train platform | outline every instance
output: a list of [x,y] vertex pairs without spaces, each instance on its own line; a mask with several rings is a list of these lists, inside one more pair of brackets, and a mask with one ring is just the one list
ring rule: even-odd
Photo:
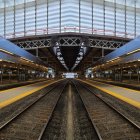
[[139,83],[135,81],[130,81],[132,82],[128,81],[121,81],[123,82],[110,80],[98,79],[88,79],[92,81],[94,81],[92,80],[97,81],[105,83],[114,85],[128,88],[136,90],[140,90],[140,83]]
[[103,92],[111,95],[125,102],[134,106],[138,108],[140,108],[140,91],[135,90],[127,88],[122,87],[109,84],[97,81],[86,80],[78,79],[78,80],[82,82],[90,85],[95,88],[97,88],[97,89],[102,91]]
[[57,82],[61,80],[49,80],[47,81],[39,82],[32,84],[31,84],[24,86],[14,88],[6,90],[0,91],[0,109],[9,105],[25,97],[34,93],[35,92],[40,90],[41,89],[45,88],[45,87]]
[[23,86],[36,83],[38,82],[42,82],[47,80],[51,80],[49,79],[41,78],[43,79],[37,79],[25,81],[19,81],[11,80],[10,82],[8,81],[9,82],[4,82],[1,84],[0,85],[0,91],[12,88]]

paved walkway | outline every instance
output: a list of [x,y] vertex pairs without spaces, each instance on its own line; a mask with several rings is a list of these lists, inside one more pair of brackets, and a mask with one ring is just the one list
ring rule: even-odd
[[117,98],[118,98],[138,108],[140,108],[140,91],[130,89],[122,87],[112,85],[103,83],[101,82],[94,81],[88,80],[83,80],[77,79],[92,86],[104,92],[116,97]]
[[12,103],[17,101],[18,100],[27,96],[34,93],[35,92],[49,85],[58,81],[60,80],[55,81],[53,80],[49,80],[51,81],[46,81],[40,82],[33,84],[28,85],[19,87],[6,90],[2,91],[0,91],[0,108],[2,108]]

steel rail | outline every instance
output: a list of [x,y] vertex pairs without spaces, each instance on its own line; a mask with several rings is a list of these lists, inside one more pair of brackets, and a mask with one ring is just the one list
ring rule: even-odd
[[68,83],[66,83],[62,90],[61,89],[60,94],[51,112],[51,116],[50,114],[48,121],[44,126],[41,131],[40,136],[39,134],[38,140],[41,140],[45,131],[46,127],[47,127],[50,120],[51,120],[52,114],[53,113],[58,102],[61,97],[62,94],[67,84]]
[[22,110],[17,114],[10,119],[2,125],[0,126],[0,130],[4,129],[4,128],[14,120],[19,116],[30,108],[36,103],[38,102],[45,96],[55,89],[59,86],[59,81],[56,86],[55,84],[50,90],[49,88],[49,91],[47,93],[41,96],[37,99],[35,99],[32,103],[28,105]]
[[139,130],[140,130],[140,126],[137,125],[137,124],[127,117],[122,113],[119,111],[113,106],[105,101],[105,100],[98,96],[90,89],[86,86],[82,84],[80,83],[82,82],[78,82],[81,86],[88,90],[89,92],[93,94],[104,103],[110,108],[116,112],[126,120],[132,125]]
[[74,85],[76,89],[78,94],[79,94],[80,98],[82,101],[85,108],[87,112],[88,116],[90,119],[95,130],[99,139],[99,140],[103,140],[98,129],[96,125],[92,119],[86,106],[84,103],[83,98],[82,98],[78,89],[75,83],[72,81],[72,82]]

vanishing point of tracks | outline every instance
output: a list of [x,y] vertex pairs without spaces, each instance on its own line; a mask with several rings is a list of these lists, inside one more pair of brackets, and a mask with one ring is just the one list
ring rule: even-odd
[[50,120],[46,128],[43,132],[41,136],[41,140],[99,140],[98,136],[94,127],[91,122],[91,121],[79,96],[75,88],[71,82],[66,86],[66,87],[59,100],[54,111]]
[[69,82],[65,81],[60,83],[55,86],[44,95],[28,107],[17,116],[10,121],[6,124],[0,129],[0,140],[103,140],[140,140],[140,129],[114,109],[106,103],[95,94],[82,84],[76,81]]

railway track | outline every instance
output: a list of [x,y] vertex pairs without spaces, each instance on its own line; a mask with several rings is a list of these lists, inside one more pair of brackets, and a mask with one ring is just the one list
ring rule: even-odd
[[46,93],[25,109],[18,115],[17,115],[0,128],[0,140],[140,140],[140,129],[121,114],[114,109],[113,107],[106,103],[96,95],[86,86],[82,84],[77,81],[68,82],[64,81],[64,82],[59,83],[53,87]]
[[93,123],[92,125],[92,121],[91,121],[87,111],[78,93],[77,92],[76,88],[74,86],[74,84],[72,90],[74,94],[73,93],[74,105],[74,127],[75,125],[74,130],[75,128],[74,139],[77,140],[101,140],[101,138],[98,132],[97,131],[96,127]]
[[34,92],[34,94],[28,96],[22,99],[17,101],[10,105],[5,107],[5,108],[0,109],[0,130],[6,125],[19,115],[25,110],[29,108],[27,107],[29,107],[42,97],[48,93],[52,90],[57,86],[58,86],[59,83],[54,83],[56,84],[53,84],[47,87],[36,92]]
[[19,114],[9,121],[4,125],[0,129],[0,140],[36,140],[39,138],[41,131],[42,133],[42,128],[43,128],[47,125],[49,121],[53,111],[62,93],[65,88],[66,84],[66,82],[62,82],[61,84],[55,87],[43,96],[29,106]]
[[[97,140],[101,139],[99,138],[95,129],[91,122],[89,117],[83,104],[73,84],[69,84],[66,89],[62,94],[55,108],[49,123],[48,124],[42,132],[40,136],[39,140]],[[70,115],[69,113],[70,111]]]
[[44,128],[43,130],[42,128],[42,131],[38,140],[47,140],[45,139],[52,140],[56,140],[60,139],[61,140],[65,140],[66,138],[66,113],[67,115],[66,109],[67,111],[66,105],[67,103],[66,102],[67,98],[68,84],[65,89],[61,95],[55,108],[52,114],[51,118],[49,122]]
[[122,114],[118,112],[115,108],[108,104],[95,94],[89,89],[80,83],[76,81],[74,81],[75,86],[83,102],[93,124],[95,124],[98,131],[100,135],[103,140],[140,140],[140,130],[139,126],[135,125],[132,121],[127,118]]

